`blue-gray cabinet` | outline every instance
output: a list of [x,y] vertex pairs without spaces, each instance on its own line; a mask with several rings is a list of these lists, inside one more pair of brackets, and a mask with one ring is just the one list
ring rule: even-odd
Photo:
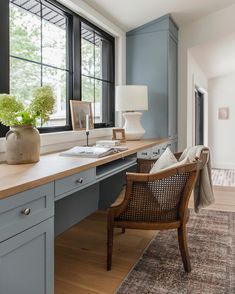
[[0,244],[0,294],[53,294],[54,280],[53,276],[54,274],[54,260],[53,262],[54,254],[54,222],[53,217],[1,243]]
[[127,74],[127,84],[142,84],[148,86],[149,96],[149,110],[143,113],[142,123],[146,131],[145,138],[162,137],[177,137],[177,65],[178,29],[169,15],[160,18],[135,29],[127,33],[127,54],[126,58]]
[[54,294],[54,183],[50,183],[39,187],[22,192],[7,198],[0,200],[0,294]]

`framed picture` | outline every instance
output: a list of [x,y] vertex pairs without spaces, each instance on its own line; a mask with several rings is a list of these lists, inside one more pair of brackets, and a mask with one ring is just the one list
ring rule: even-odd
[[85,130],[86,128],[86,115],[89,115],[89,129],[93,129],[94,128],[92,112],[91,103],[89,102],[80,101],[70,100],[71,116],[72,120],[72,124],[73,130]]
[[122,128],[116,128],[112,130],[113,134],[112,140],[120,140],[121,144],[122,143],[126,142],[125,134],[125,130]]
[[218,119],[221,120],[228,120],[229,118],[229,107],[222,107],[224,108],[219,108],[218,111]]

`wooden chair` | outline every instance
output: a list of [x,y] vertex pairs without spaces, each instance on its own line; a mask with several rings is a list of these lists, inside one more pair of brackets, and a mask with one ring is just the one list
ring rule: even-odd
[[[199,170],[203,167],[207,160],[207,154],[203,154],[202,157],[193,163],[187,164],[161,172],[153,174],[148,173],[156,160],[138,160],[138,173],[127,173],[126,177],[127,181],[126,189],[121,200],[120,198],[108,209],[107,224],[107,270],[111,270],[112,262],[113,236],[114,228],[121,228],[124,234],[125,228],[132,229],[159,230],[178,229],[178,242],[185,271],[190,273],[191,267],[188,249],[186,231],[186,224],[189,218],[188,203],[198,175]],[[177,153],[176,156],[178,159],[181,153]]]

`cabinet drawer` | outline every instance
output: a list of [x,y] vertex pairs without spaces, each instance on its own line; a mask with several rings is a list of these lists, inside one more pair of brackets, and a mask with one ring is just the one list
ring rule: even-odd
[[148,148],[150,149],[146,149],[142,151],[140,151],[137,153],[137,157],[141,159],[146,159],[151,158],[151,156],[152,148]]
[[68,194],[72,192],[75,192],[79,190],[85,186],[85,185],[94,181],[95,181],[95,170],[96,169],[93,168],[89,169],[73,175],[71,176],[66,177],[62,179],[55,181],[55,197],[56,197],[63,194]]
[[151,155],[151,159],[156,159],[160,157],[161,153],[161,149],[162,145],[157,145],[153,147],[152,148]]
[[170,141],[166,142],[166,143],[162,145],[161,152],[162,154],[169,146],[170,150],[172,145]]
[[28,190],[9,197],[5,199],[0,200],[0,242],[4,241],[12,236],[33,226],[54,215],[54,186],[52,182],[34,189]]

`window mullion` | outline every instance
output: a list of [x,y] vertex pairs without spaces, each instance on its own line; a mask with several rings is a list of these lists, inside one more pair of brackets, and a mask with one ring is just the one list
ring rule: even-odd
[[43,39],[42,29],[42,4],[40,1],[40,15],[41,21],[40,26],[41,26],[40,30],[41,28],[41,32],[40,36],[41,38],[40,42],[41,58],[41,79],[40,83],[42,87],[43,85],[43,64],[42,66],[43,60],[43,41],[42,37]]
[[95,52],[96,54],[95,49],[95,30],[93,33],[93,52],[94,58],[93,60],[94,64],[93,62],[94,70],[94,85],[93,92],[94,90],[93,97],[94,101],[93,110],[93,120],[95,124],[95,114],[96,116],[95,110],[96,94],[95,95],[96,86],[96,82],[95,77],[96,79],[95,68],[96,65]]
[[10,18],[9,11],[9,4],[8,0],[3,0],[2,2],[1,0],[0,19],[0,38],[1,42],[0,51],[0,62],[1,66],[0,83],[0,93],[9,93],[9,82],[10,78],[9,65],[9,49],[10,51],[9,44],[9,16]]
[[[0,17],[0,38],[1,42],[0,51],[0,63],[1,67],[0,82],[0,93],[9,93],[10,88],[9,83],[10,79],[9,62],[9,16],[10,18],[9,11],[9,1],[7,0],[3,0],[2,2],[1,0]],[[10,129],[0,123],[0,137],[4,137],[7,132]]]
[[81,100],[81,24],[80,20],[78,16],[74,16],[73,19],[73,99],[76,100]]

